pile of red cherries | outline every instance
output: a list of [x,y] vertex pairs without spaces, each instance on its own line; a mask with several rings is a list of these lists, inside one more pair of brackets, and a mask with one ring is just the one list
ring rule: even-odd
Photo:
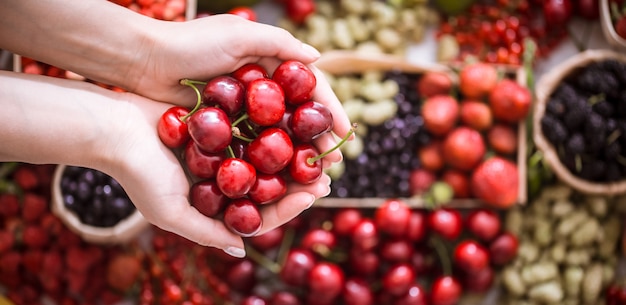
[[167,147],[180,151],[184,167],[192,177],[194,182],[189,193],[190,204],[207,217],[221,217],[228,229],[241,236],[252,236],[259,232],[263,221],[258,207],[280,200],[286,193],[288,183],[310,184],[316,182],[322,175],[322,159],[328,152],[321,152],[311,143],[323,134],[332,131],[333,119],[331,111],[323,104],[313,100],[313,92],[317,82],[314,73],[303,63],[291,60],[282,62],[271,75],[265,68],[257,64],[246,64],[228,75],[221,75],[206,81],[183,79],[180,84],[192,87],[197,93],[197,104],[193,109],[177,106],[172,107],[162,114],[157,127],[159,137]]

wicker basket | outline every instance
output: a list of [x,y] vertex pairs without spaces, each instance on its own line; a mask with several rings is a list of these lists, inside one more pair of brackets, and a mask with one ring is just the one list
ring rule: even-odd
[[601,28],[604,35],[608,43],[616,50],[622,51],[626,51],[626,39],[623,38],[616,33],[611,15],[610,4],[609,5],[610,0],[600,0],[600,14]]
[[622,61],[626,61],[626,56],[609,50],[589,50],[580,53],[564,61],[545,74],[538,80],[536,88],[536,102],[533,115],[533,139],[537,147],[543,154],[545,159],[558,178],[578,191],[589,194],[598,194],[609,195],[622,193],[626,193],[626,179],[612,183],[601,183],[593,182],[581,179],[568,170],[566,166],[562,164],[555,148],[544,136],[541,129],[541,120],[545,112],[546,104],[550,96],[563,79],[572,73],[577,69],[585,66],[591,63],[607,59],[617,59]]

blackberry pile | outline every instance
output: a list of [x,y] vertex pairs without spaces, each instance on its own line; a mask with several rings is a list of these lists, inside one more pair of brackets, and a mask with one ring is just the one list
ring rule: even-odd
[[118,182],[111,177],[99,171],[82,167],[70,166],[66,166],[63,173],[60,183],[61,191],[65,207],[76,214],[83,224],[99,227],[109,227],[113,226],[133,213],[136,209],[126,193]]
[[582,179],[594,182],[612,182],[623,179],[626,175],[626,63],[611,59],[592,63],[573,72],[560,83],[547,102],[545,114],[541,121],[541,128],[544,135],[555,147],[562,163],[575,175]]
[[425,145],[430,141],[430,137],[423,125],[423,120],[420,114],[420,96],[414,87],[419,75],[390,72],[385,77],[397,82],[400,90],[394,99],[398,106],[398,111],[394,117],[377,126],[367,126],[368,133],[363,139],[364,147],[363,152],[354,160],[344,159],[345,171],[341,177],[332,181],[330,197],[339,198],[364,198],[368,197],[381,198],[410,197],[409,178],[411,171],[419,166],[419,161],[417,157],[417,150],[420,145]]

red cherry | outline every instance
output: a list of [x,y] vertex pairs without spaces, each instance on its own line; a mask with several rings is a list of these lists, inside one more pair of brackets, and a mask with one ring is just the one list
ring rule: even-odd
[[270,79],[258,79],[249,83],[246,92],[246,96],[245,105],[250,121],[261,126],[270,126],[280,122],[285,112],[286,104],[285,106],[284,94],[282,88],[277,83]]
[[289,250],[283,265],[279,273],[279,275],[283,282],[290,285],[301,287],[305,285],[308,281],[308,275],[311,269],[312,270],[316,263],[315,257],[311,251],[306,249],[293,248]]
[[324,252],[326,252],[332,249],[337,243],[337,239],[334,234],[330,231],[324,229],[318,228],[313,228],[305,233],[300,242],[300,247],[314,251],[312,252],[323,254],[321,255],[328,254]]
[[431,305],[453,305],[457,304],[459,300],[462,293],[462,287],[458,280],[451,276],[441,276],[436,279],[433,283],[431,289]]
[[415,278],[415,274],[411,264],[402,263],[389,268],[383,275],[382,282],[382,286],[384,291],[397,296],[403,295],[407,293],[410,287],[414,284]]
[[221,152],[232,142],[232,131],[229,119],[225,112],[219,108],[213,107],[207,107],[205,108],[201,108],[190,116],[187,122],[189,133],[191,137],[203,151],[211,153]]
[[322,160],[319,159],[309,164],[309,160],[318,156],[319,154],[318,150],[311,144],[300,144],[294,148],[294,152],[292,160],[289,165],[289,172],[292,179],[297,182],[303,184],[310,184],[318,180],[322,174]]
[[354,247],[359,249],[363,251],[368,251],[374,249],[378,245],[379,241],[378,229],[373,220],[365,218],[353,229],[351,239]]
[[253,201],[258,204],[265,204],[274,202],[280,199],[285,195],[287,190],[287,186],[285,181],[280,175],[274,174],[268,174],[258,173],[254,184],[251,188],[248,193],[248,197]]
[[241,111],[244,103],[245,93],[245,88],[241,82],[230,76],[222,75],[213,78],[207,82],[202,92],[202,97],[203,103],[209,106],[218,106],[226,112],[230,116],[234,115]]
[[495,272],[491,266],[487,266],[479,271],[471,273],[464,275],[463,283],[463,287],[469,291],[477,293],[483,293],[489,290],[493,287],[493,283],[495,276]]
[[305,65],[301,62],[293,60],[288,60],[282,62],[276,69],[271,78],[278,83],[284,90],[286,101],[291,104],[298,105],[311,100],[316,84],[316,78],[312,71]]
[[424,211],[418,210],[412,210],[409,219],[406,229],[405,235],[410,241],[418,242],[423,240],[427,234],[427,217]]
[[462,227],[462,219],[459,211],[452,209],[444,208],[440,208],[431,212],[428,216],[428,225],[431,230],[436,233],[448,240],[453,240],[457,238],[461,233]]
[[276,247],[280,245],[283,240],[285,231],[284,226],[279,226],[263,234],[250,237],[250,243],[258,250],[263,251],[267,251]]
[[517,237],[513,234],[509,232],[504,232],[497,237],[492,241],[489,246],[489,254],[490,254],[492,263],[498,266],[501,266],[506,264],[513,260],[517,255],[519,243]]
[[190,138],[187,124],[181,120],[185,116],[189,113],[189,109],[179,106],[174,106],[165,111],[161,116],[157,124],[157,131],[160,139],[168,148],[178,148],[185,144]]
[[240,198],[247,194],[254,184],[256,180],[256,170],[250,163],[238,158],[229,158],[223,161],[218,170],[216,178],[217,183],[221,191],[230,198]]
[[239,68],[230,74],[231,76],[238,80],[243,84],[246,89],[250,82],[258,79],[269,78],[267,71],[263,67],[258,64],[254,63],[248,63]]
[[291,116],[290,125],[293,134],[298,141],[303,142],[310,142],[333,128],[333,119],[332,114],[326,106],[320,103],[313,101],[308,101],[299,105],[293,112]]
[[294,153],[293,144],[287,133],[282,129],[275,127],[269,127],[261,132],[247,147],[247,154],[251,164],[260,172],[268,174],[274,174],[284,169],[290,162]]
[[244,198],[234,199],[226,208],[224,212],[224,224],[233,232],[243,237],[249,237],[258,233],[262,226],[262,220],[261,215],[255,204],[248,199]]
[[226,158],[226,154],[222,152],[214,153],[206,153],[202,151],[194,141],[189,141],[185,147],[184,158],[185,163],[190,173],[199,178],[204,179],[214,178],[216,175],[220,165]]
[[482,241],[486,242],[490,241],[497,236],[500,232],[501,224],[499,215],[495,211],[487,209],[478,209],[472,211],[467,217],[466,222],[466,226],[472,234]]
[[333,230],[337,235],[344,236],[349,236],[361,220],[362,219],[362,215],[359,209],[355,208],[344,208],[337,211],[333,217]]
[[376,274],[378,270],[381,263],[380,258],[378,254],[372,251],[365,251],[357,247],[353,247],[349,253],[349,258],[350,270],[356,274],[362,276],[368,276]]
[[343,300],[345,305],[369,305],[374,304],[374,296],[372,290],[369,285],[365,280],[358,278],[351,278],[346,280],[342,295]]
[[454,261],[457,266],[461,269],[469,273],[475,273],[489,266],[489,255],[487,250],[481,245],[477,242],[472,240],[466,240],[457,245],[454,251]]
[[223,194],[219,188],[215,180],[205,180],[194,183],[190,189],[189,198],[191,205],[195,207],[199,212],[208,217],[213,217],[220,213],[226,205],[228,201],[228,197]]
[[544,0],[543,3],[543,11],[544,17],[547,23],[551,26],[562,26],[566,24],[571,18],[573,10],[571,0]]
[[302,24],[307,18],[309,16],[315,12],[316,8],[315,1],[313,0],[286,0],[286,14],[290,20],[297,24]]
[[324,302],[333,300],[339,296],[344,286],[345,281],[342,269],[336,264],[326,261],[321,261],[314,265],[310,271],[308,277],[308,286],[311,293]]
[[267,304],[265,300],[259,296],[254,295],[250,295],[243,298],[239,304],[244,305],[265,305]]
[[374,216],[375,223],[379,231],[384,232],[392,236],[398,237],[405,234],[411,217],[411,211],[407,204],[401,200],[389,199],[376,209]]
[[271,296],[269,300],[269,304],[272,305],[299,305],[301,304],[296,294],[293,293],[288,291],[275,291]]
[[248,20],[257,22],[257,18],[256,13],[252,8],[243,6],[238,6],[240,7],[235,7],[230,10],[226,13],[236,15]]
[[380,248],[380,254],[381,258],[388,262],[392,262],[397,263],[410,261],[412,257],[414,248],[412,242],[406,239],[391,239],[383,242]]
[[414,284],[408,288],[407,293],[397,299],[394,305],[426,305],[428,304],[426,295],[426,291],[418,284]]

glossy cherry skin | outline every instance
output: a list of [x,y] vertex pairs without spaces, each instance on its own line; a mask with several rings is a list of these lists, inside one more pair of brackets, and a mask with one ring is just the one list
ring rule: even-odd
[[190,138],[187,123],[180,120],[189,113],[189,109],[179,106],[174,106],[165,111],[161,116],[157,124],[157,129],[158,135],[163,144],[170,148],[177,148],[182,146],[189,141]]
[[293,157],[288,167],[290,176],[294,181],[303,184],[310,184],[319,180],[323,173],[322,160],[319,159],[310,164],[308,159],[317,157],[319,154],[318,150],[311,144],[300,144],[295,147]]
[[219,214],[224,208],[229,200],[228,197],[223,194],[219,188],[215,180],[209,179],[210,180],[205,180],[194,183],[190,189],[189,196],[191,205],[195,207],[199,212],[208,217],[213,217]]
[[443,208],[439,208],[431,212],[428,216],[428,225],[431,230],[444,238],[448,240],[453,240],[457,238],[461,233],[462,227],[462,218],[460,212],[456,210],[452,209]]
[[320,228],[312,228],[304,234],[300,242],[300,247],[311,250],[311,251],[323,254],[328,251],[333,249],[337,243],[337,239],[335,235],[330,231]]
[[224,212],[224,223],[229,230],[243,237],[249,237],[258,233],[262,226],[262,217],[257,207],[253,202],[246,198],[241,198],[237,199],[234,199],[226,208]]
[[346,280],[342,295],[343,300],[345,305],[367,305],[374,304],[374,296],[372,290],[369,285],[365,280],[358,278],[350,278]]
[[293,60],[285,60],[276,69],[271,78],[278,83],[283,88],[287,102],[296,105],[309,101],[313,97],[313,92],[316,86],[316,78],[312,71],[305,65],[301,62]]
[[285,284],[301,287],[305,286],[308,282],[308,275],[315,265],[316,261],[314,254],[310,250],[298,248],[291,248],[287,255],[284,263],[279,273],[279,276]]
[[427,216],[425,212],[420,210],[412,210],[407,227],[405,235],[406,238],[412,241],[417,242],[423,241],[427,235],[428,230],[427,227]]
[[490,263],[488,250],[484,248],[481,244],[473,240],[465,240],[457,245],[454,251],[453,258],[455,265],[459,267],[462,270],[469,273],[475,273],[489,266],[489,262]]
[[236,15],[248,20],[257,22],[257,18],[256,13],[252,8],[245,6],[239,6],[231,9],[226,13]]
[[468,291],[476,293],[482,293],[486,292],[492,288],[495,276],[495,272],[491,266],[487,266],[479,271],[465,274],[463,280],[463,287]]
[[209,106],[217,106],[224,110],[230,117],[240,112],[243,106],[245,97],[245,88],[243,84],[235,78],[225,75],[220,75],[209,80],[203,89],[202,96],[203,103]]
[[262,252],[275,248],[279,246],[283,240],[285,234],[285,230],[284,226],[280,226],[273,229],[262,234],[253,236],[249,238],[250,243],[258,250]]
[[[225,279],[231,288],[236,290],[240,292],[249,293],[256,283],[255,271],[256,267],[254,262],[249,259],[243,259],[238,261],[234,265],[229,266]],[[256,302],[251,304],[257,304]]]
[[194,141],[189,141],[185,147],[183,159],[190,173],[199,178],[206,179],[215,178],[220,165],[226,158],[226,154],[222,152],[214,153],[206,153],[202,151]]
[[279,172],[287,166],[293,157],[294,151],[292,142],[287,133],[282,129],[275,127],[268,127],[261,132],[247,147],[247,156],[254,167],[260,172],[268,174],[274,174]]
[[355,227],[359,224],[363,216],[358,208],[343,208],[335,212],[332,223],[333,223],[333,230],[337,235],[342,236],[350,236]]
[[230,75],[239,81],[246,87],[253,81],[259,79],[268,79],[269,76],[265,68],[258,64],[254,63],[248,63],[239,68],[230,74]]
[[301,303],[296,294],[293,293],[289,291],[276,291],[270,296],[269,301],[269,305],[301,305]]
[[372,250],[368,251],[364,251],[356,247],[350,249],[349,256],[349,263],[351,272],[358,275],[363,276],[370,276],[376,274],[381,264],[381,260],[378,254]]
[[190,116],[187,122],[189,133],[191,137],[204,152],[215,153],[223,151],[232,142],[232,131],[229,119],[227,115],[222,109],[214,107],[205,107],[207,108],[202,108]]
[[282,198],[286,194],[287,188],[286,182],[281,175],[273,174],[269,174],[257,173],[256,181],[255,182],[247,194],[249,198],[253,201],[258,204],[266,204],[274,202]]
[[412,259],[413,251],[414,247],[412,242],[407,239],[389,239],[382,242],[380,249],[380,254],[381,258],[387,262],[398,263],[404,262],[408,262]]
[[351,240],[354,247],[364,251],[369,251],[374,249],[379,243],[379,233],[374,221],[368,218],[364,218],[354,229],[351,236]]
[[323,134],[333,129],[333,117],[328,107],[320,103],[313,101],[308,101],[298,106],[291,115],[290,126],[294,136],[299,142],[310,142]]
[[384,291],[397,296],[403,295],[407,293],[409,288],[414,284],[415,278],[415,273],[411,265],[406,263],[401,263],[391,267],[383,274],[382,283]]
[[405,234],[408,226],[411,215],[411,210],[405,202],[395,199],[389,199],[376,209],[374,216],[374,220],[377,227],[380,231],[395,237],[399,237]]
[[339,296],[344,286],[345,280],[345,276],[342,269],[337,265],[331,262],[325,261],[317,262],[310,271],[308,277],[308,286],[311,293],[324,302],[333,300]]
[[249,83],[247,87],[245,105],[250,121],[260,126],[270,126],[280,122],[285,112],[286,107],[282,88],[275,82],[270,79],[258,79]]
[[256,179],[256,170],[250,163],[238,158],[229,158],[224,160],[220,166],[217,173],[216,178],[217,183],[221,191],[230,198],[240,198],[246,195],[255,183]]
[[501,266],[506,264],[513,260],[517,256],[519,244],[518,238],[513,234],[509,232],[504,232],[496,237],[489,245],[489,252],[491,259],[492,263],[497,266]]
[[470,232],[480,240],[486,242],[490,241],[494,238],[500,233],[501,223],[499,215],[495,211],[487,209],[479,209],[471,211],[468,215],[466,219],[466,226]]
[[430,304],[435,305],[453,305],[457,304],[461,296],[462,292],[462,287],[458,280],[451,276],[441,276],[436,279],[433,283],[431,289],[431,294],[430,296],[431,300]]
[[408,288],[407,293],[400,297],[395,301],[394,305],[428,305],[428,299],[426,295],[426,291],[418,284],[414,284]]

